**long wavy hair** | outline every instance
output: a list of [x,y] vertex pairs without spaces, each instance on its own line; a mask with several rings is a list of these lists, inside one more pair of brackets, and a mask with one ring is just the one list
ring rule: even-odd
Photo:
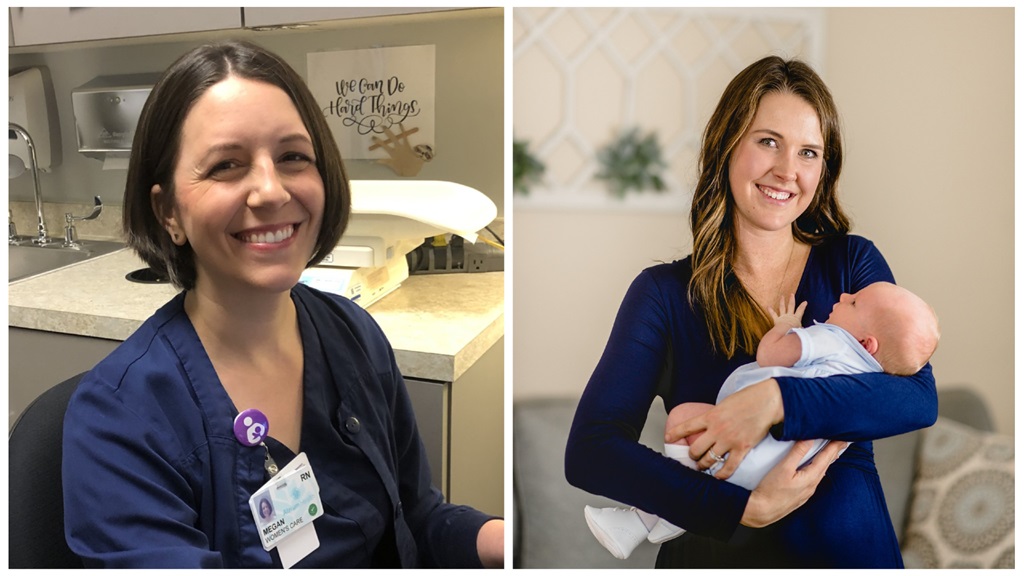
[[821,243],[828,236],[849,233],[850,222],[839,204],[837,190],[843,155],[839,115],[830,91],[816,72],[803,62],[771,56],[755,62],[739,73],[726,88],[704,131],[699,161],[699,177],[690,212],[690,224],[693,235],[692,274],[688,295],[691,306],[703,308],[706,323],[715,349],[731,359],[739,350],[754,356],[759,340],[773,325],[766,311],[758,305],[735,275],[733,267],[737,247],[734,229],[734,203],[729,182],[729,165],[732,153],[752,122],[761,99],[768,93],[786,93],[798,96],[810,104],[817,113],[824,141],[823,172],[811,204],[792,225],[792,233],[799,242],[813,245]]

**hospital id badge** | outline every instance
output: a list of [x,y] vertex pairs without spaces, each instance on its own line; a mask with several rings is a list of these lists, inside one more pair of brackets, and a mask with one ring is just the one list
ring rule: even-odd
[[313,520],[324,514],[319,492],[319,487],[305,453],[301,453],[248,500],[264,549],[269,551],[305,527],[312,527]]

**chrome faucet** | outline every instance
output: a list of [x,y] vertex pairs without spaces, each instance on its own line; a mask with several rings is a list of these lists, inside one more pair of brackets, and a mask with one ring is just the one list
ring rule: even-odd
[[94,196],[94,207],[91,213],[86,216],[75,216],[71,213],[65,213],[66,224],[64,228],[64,238],[63,247],[70,248],[77,248],[81,246],[77,240],[77,233],[73,221],[92,220],[98,217],[102,210],[102,202],[100,196]]
[[34,244],[44,245],[53,242],[47,236],[43,212],[41,193],[38,174],[37,159],[34,143],[29,133],[24,128],[17,124],[9,122],[9,130],[13,131],[19,135],[26,141],[30,156],[31,169],[34,185],[34,194],[38,220],[38,232],[36,238],[32,239]]
[[17,231],[13,217],[13,213],[11,209],[9,209],[9,243],[13,244],[17,242]]

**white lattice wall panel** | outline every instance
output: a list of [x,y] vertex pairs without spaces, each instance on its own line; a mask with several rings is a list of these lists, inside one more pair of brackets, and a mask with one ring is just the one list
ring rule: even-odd
[[[802,58],[820,71],[825,18],[821,9],[589,8],[515,8],[513,12],[514,64],[514,133],[547,168],[542,182],[523,195],[516,195],[515,204],[524,206],[666,209],[686,210],[694,184],[700,133],[727,82],[746,65],[768,54]],[[619,201],[594,176],[600,170],[596,153],[624,130],[634,127],[656,133],[668,168],[663,175],[668,191],[631,193]]]

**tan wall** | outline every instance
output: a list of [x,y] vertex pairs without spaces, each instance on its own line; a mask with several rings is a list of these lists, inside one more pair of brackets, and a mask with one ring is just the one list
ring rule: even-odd
[[[1013,241],[1014,140],[1013,121],[1013,9],[826,9],[823,75],[834,93],[844,119],[847,155],[842,182],[844,203],[854,219],[855,232],[873,239],[887,258],[899,282],[924,296],[938,310],[944,336],[933,363],[939,388],[967,383],[984,395],[995,414],[998,429],[1008,433],[1014,430],[1013,395]],[[644,266],[689,254],[690,236],[685,214],[596,211],[560,211],[514,204],[514,398],[548,395],[580,395],[604,347],[614,316],[628,283]]]
[[851,170],[843,177],[844,200],[856,219],[856,230],[874,240],[885,254],[899,282],[922,295],[937,310],[942,327],[942,340],[933,361],[938,386],[966,383],[982,392],[994,411],[1000,431],[1014,430],[1014,167],[1014,33],[1012,9],[849,9],[829,11],[828,81],[835,92],[844,117]]
[[[123,196],[126,170],[103,171],[101,162],[78,153],[70,91],[99,75],[162,71],[179,56],[201,42],[232,38],[253,41],[277,53],[306,78],[306,53],[394,46],[435,45],[435,158],[424,165],[416,180],[449,180],[479,189],[497,204],[499,217],[504,215],[504,71],[503,9],[489,8],[422,15],[367,18],[319,25],[302,31],[256,32],[249,30],[218,31],[200,35],[170,36],[128,44],[124,42],[68,44],[42,48],[38,51],[9,54],[9,67],[48,66],[57,99],[64,162],[50,174],[40,174],[44,202],[91,203],[93,195],[100,195],[106,205],[120,204]],[[391,169],[372,160],[346,160],[347,174],[352,179],[401,179]],[[26,175],[9,181],[10,199],[32,202],[32,178]],[[47,223],[59,231],[63,221]]]

